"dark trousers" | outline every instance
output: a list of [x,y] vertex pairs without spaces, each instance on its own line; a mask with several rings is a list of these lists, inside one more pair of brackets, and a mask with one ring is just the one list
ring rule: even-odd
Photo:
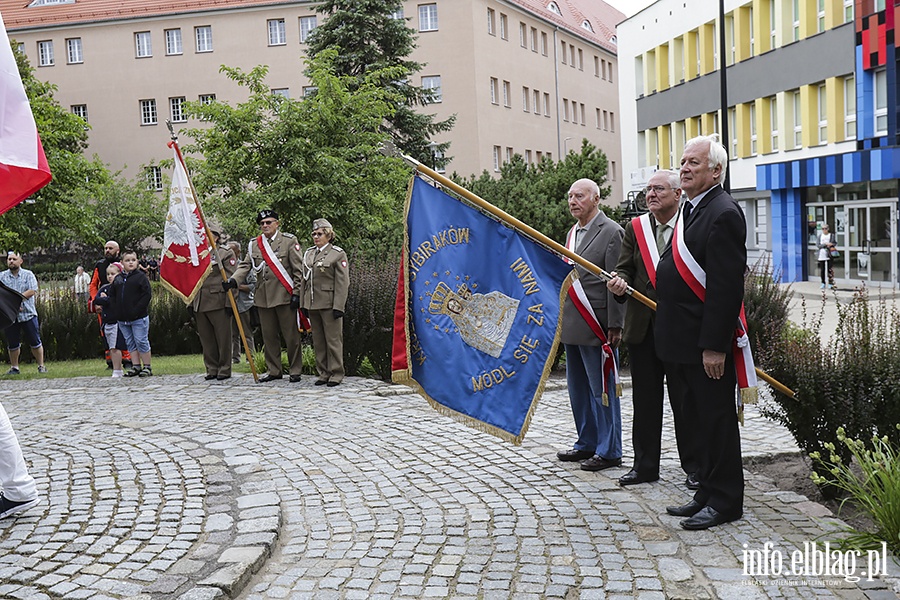
[[[834,285],[834,280],[833,259],[829,259],[825,261],[819,261],[819,268],[821,279],[821,283],[824,284]],[[828,281],[826,283],[826,273],[828,277]]]
[[724,377],[717,380],[708,378],[701,363],[686,364],[666,363],[666,376],[685,388],[684,415],[695,437],[699,462],[698,477],[701,486],[693,498],[702,505],[708,505],[720,512],[731,515],[742,513],[744,481],[736,406],[736,376],[733,355],[727,354]]
[[222,309],[195,313],[198,334],[200,338],[203,351],[203,358],[207,375],[216,376],[230,377],[232,372],[231,350],[232,346],[232,338],[230,310]]
[[[632,440],[634,456],[633,469],[643,476],[651,478],[659,477],[664,397],[663,383],[666,373],[664,363],[657,357],[652,326],[643,341],[637,344],[627,344],[631,363],[633,407]],[[685,390],[677,379],[667,378],[666,382],[674,423],[676,441],[681,465],[686,474],[696,473],[699,467],[694,446],[695,440],[690,423],[683,415]]]

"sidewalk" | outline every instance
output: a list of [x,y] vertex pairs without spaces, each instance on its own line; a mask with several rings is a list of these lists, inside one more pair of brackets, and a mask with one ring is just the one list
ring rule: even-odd
[[[3,397],[42,495],[42,504],[15,519],[0,520],[0,598],[30,599],[159,600],[378,598],[588,598],[662,600],[666,598],[895,598],[894,579],[848,581],[842,575],[745,575],[746,553],[778,552],[789,568],[791,554],[814,542],[822,544],[838,523],[822,517],[822,507],[747,472],[745,518],[704,532],[686,532],[663,509],[688,500],[668,423],[661,481],[620,489],[615,480],[629,468],[630,399],[623,400],[626,456],[623,467],[593,474],[555,459],[555,452],[572,444],[573,426],[564,382],[556,377],[544,394],[524,443],[518,448],[444,418],[404,387],[350,377],[341,387],[322,390],[306,377],[302,383],[253,384],[249,375],[211,384],[198,375],[129,380],[86,378],[2,383]],[[742,433],[745,456],[761,456],[797,451],[789,435],[750,407]],[[900,566],[891,560],[886,573],[896,578]],[[864,556],[854,573],[864,570]]]

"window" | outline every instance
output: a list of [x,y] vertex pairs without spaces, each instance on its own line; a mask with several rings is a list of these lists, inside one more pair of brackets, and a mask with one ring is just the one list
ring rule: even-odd
[[851,76],[844,79],[844,92],[845,130],[844,134],[846,140],[852,140],[856,139],[856,101],[855,78]]
[[148,57],[152,57],[152,50],[151,35],[149,31],[145,32],[138,32],[134,34],[135,39],[136,55],[137,58]]
[[610,132],[615,132],[615,118],[614,114],[611,110],[609,113],[610,121],[610,129],[609,127]]
[[540,163],[543,157],[543,152],[541,151],[536,151],[536,162],[539,163]]
[[195,27],[196,49],[196,53],[212,52],[213,50],[212,30],[211,26],[201,26]]
[[147,168],[146,174],[147,178],[147,189],[153,191],[162,191],[163,187],[161,166],[152,166]]
[[541,114],[540,106],[541,104],[541,93],[537,90],[533,90],[533,112],[536,116]]
[[422,32],[438,30],[438,21],[437,4],[425,4],[418,6],[419,24],[419,31]]
[[844,18],[845,23],[854,21],[854,0],[843,0]]
[[509,164],[512,160],[514,154],[513,149],[512,147],[506,147],[505,162]]
[[602,112],[602,129],[606,131],[608,131],[608,111],[604,110]]
[[562,41],[561,40],[560,45],[561,49],[560,56],[562,64],[566,64],[567,49],[567,45],[566,42]]
[[817,0],[817,32],[821,33],[825,31],[825,0]]
[[532,162],[532,152],[530,149],[526,149],[525,152],[525,161],[526,165],[530,165]]
[[503,81],[503,102],[504,106],[508,108],[511,107],[511,87],[509,81]]
[[759,248],[767,248],[767,228],[768,224],[767,211],[767,203],[765,199],[757,199],[755,202],[756,207],[755,232],[755,236],[756,246]]
[[[498,79],[491,76],[490,81],[490,98],[492,104],[498,104]],[[505,86],[506,82],[504,82],[504,94],[506,90]]]
[[520,22],[520,26],[519,30],[520,36],[520,46],[523,48],[527,48],[527,27],[524,22]]
[[23,42],[18,42],[17,45],[17,51],[21,54],[25,54],[25,43]]
[[570,56],[570,65],[573,69],[575,66],[575,49],[574,45],[569,44]]
[[792,107],[793,143],[792,148],[798,148],[802,147],[802,117],[800,93],[798,89],[788,94],[791,96]]
[[[300,17],[300,39],[301,43],[306,43],[310,34],[317,26],[317,16],[310,16],[306,17]],[[402,13],[400,18],[402,19]]]
[[581,27],[586,30],[594,34],[594,30],[592,26],[588,20],[583,20],[581,24]]
[[581,125],[584,126],[586,125],[585,107],[585,103],[581,103],[579,107],[580,107],[580,115]]
[[528,87],[523,87],[522,91],[523,103],[523,112],[530,112],[530,105],[529,107],[530,99],[530,91]]
[[170,105],[170,119],[172,123],[186,122],[187,120],[184,110],[185,97],[173,97],[169,99]]
[[601,77],[603,80],[607,80],[607,66],[608,62],[603,59],[601,59]]
[[550,2],[546,8],[558,16],[562,16],[561,12],[556,2]]
[[876,71],[874,77],[875,90],[874,94],[875,110],[874,116],[875,120],[875,135],[886,135],[888,126],[887,109],[887,87],[886,70],[883,68]]
[[304,99],[310,97],[314,95],[318,92],[318,86],[303,86],[302,91]]
[[578,69],[583,71],[584,69],[584,62],[583,53],[582,49],[578,49]]
[[599,78],[600,76],[600,60],[598,56],[594,56],[594,76]]
[[200,105],[208,105],[213,103],[216,99],[216,94],[201,94],[198,98]]
[[506,14],[501,13],[499,22],[500,28],[500,37],[504,40],[508,40],[508,18]]
[[38,42],[39,66],[52,66],[55,64],[53,44],[52,40]]
[[34,0],[27,6],[31,7],[60,4],[67,4],[74,3],[76,0]]
[[755,102],[751,102],[749,105],[750,135],[750,155],[753,156],[757,155],[757,137],[756,114],[756,107]]
[[541,32],[541,53],[544,57],[548,55],[548,37],[546,32]]
[[799,0],[792,0],[792,29],[793,41],[798,41],[800,38],[800,17]]
[[68,64],[74,64],[83,63],[83,55],[82,42],[81,38],[71,38],[66,40],[67,44],[67,60]]
[[141,125],[154,125],[158,124],[157,113],[156,99],[147,99],[145,100],[140,100],[141,120]]
[[818,115],[818,143],[823,144],[827,143],[827,102],[826,87],[825,82],[817,86]]
[[421,80],[421,87],[430,94],[428,102],[433,103],[438,103],[442,102],[442,97],[441,76],[423,76]]
[[610,161],[609,164],[610,181],[616,181],[617,177],[616,161]]
[[728,110],[728,118],[730,130],[730,136],[731,138],[729,148],[729,155],[732,160],[739,157],[737,137],[737,129],[736,108],[731,106]]
[[546,117],[550,117],[550,95],[547,91],[543,95],[543,112]]
[[170,29],[165,30],[166,50],[166,55],[181,55],[183,52],[182,38],[181,29]]
[[493,169],[496,173],[500,171],[500,153],[501,151],[500,146],[493,146]]
[[390,14],[390,18],[397,20],[401,20],[404,19],[404,11],[402,5],[401,7]]
[[286,99],[290,99],[289,88],[272,88],[270,91],[273,96],[281,97]]
[[612,83],[613,81],[613,74],[612,63],[608,61],[608,67],[607,78],[608,82]]
[[495,11],[491,8],[487,8],[487,27],[489,35],[496,35],[495,30]]
[[569,121],[569,104],[568,99],[564,98],[563,99],[563,120],[565,121]]
[[531,35],[531,49],[534,53],[538,51],[538,32],[536,28],[532,27],[530,31]]
[[776,21],[776,0],[769,0],[769,10],[770,44],[769,49],[774,49],[777,47],[776,42],[776,34],[777,30]]
[[72,105],[70,108],[71,113],[81,118],[87,122],[88,120],[88,115],[87,108],[86,104],[80,104],[76,105]]
[[748,9],[747,24],[745,25],[750,30],[746,32],[749,38],[749,56],[751,57],[755,55],[755,41],[753,13],[752,3]]
[[285,19],[267,19],[268,35],[268,46],[286,45],[286,38]]
[[770,128],[771,132],[771,151],[774,152],[779,149],[779,132],[777,108],[777,96],[772,96],[769,100]]

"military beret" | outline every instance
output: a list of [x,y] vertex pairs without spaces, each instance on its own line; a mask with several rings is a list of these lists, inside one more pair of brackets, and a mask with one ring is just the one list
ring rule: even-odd
[[264,209],[258,212],[256,219],[257,224],[259,224],[264,220],[269,218],[277,220],[279,219],[278,213],[271,209]]
[[333,229],[331,223],[327,219],[321,218],[313,221],[312,230],[314,231],[321,228],[322,229],[328,228],[329,229]]

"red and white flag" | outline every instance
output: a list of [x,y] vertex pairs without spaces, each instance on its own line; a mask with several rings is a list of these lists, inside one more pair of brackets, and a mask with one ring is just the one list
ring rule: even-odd
[[180,153],[174,143],[169,144],[173,148],[175,165],[170,190],[169,207],[164,228],[163,254],[160,263],[160,278],[164,286],[181,298],[187,304],[191,302],[211,270],[210,248],[200,210],[193,193]]
[[50,182],[51,174],[40,140],[34,119],[3,22],[0,16],[0,215],[12,208]]

